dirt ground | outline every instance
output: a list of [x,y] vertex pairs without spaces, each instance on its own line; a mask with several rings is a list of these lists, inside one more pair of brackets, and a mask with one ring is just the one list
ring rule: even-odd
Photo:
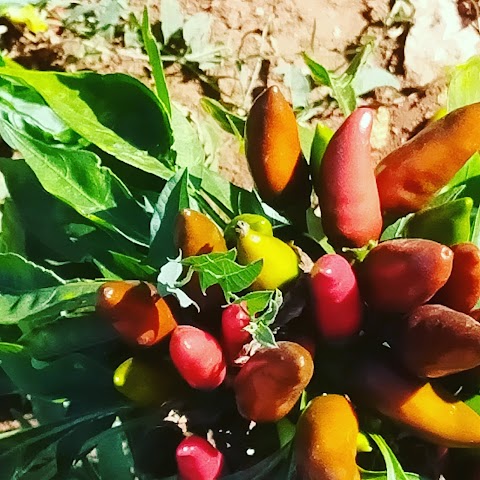
[[[222,63],[199,77],[177,63],[167,64],[167,81],[173,99],[198,115],[200,96],[207,94],[235,106],[238,113],[245,114],[259,88],[277,82],[287,97],[291,94],[278,72],[282,65],[293,64],[305,69],[300,53],[307,52],[317,61],[331,70],[342,69],[360,44],[367,39],[374,39],[374,63],[395,75],[400,83],[400,89],[378,88],[361,101],[379,107],[372,142],[377,160],[417,132],[445,101],[447,66],[465,60],[478,50],[478,0],[473,0],[254,0],[179,0],[186,17],[204,11],[212,17],[211,43],[222,45]],[[47,2],[49,32],[35,35],[17,28],[5,46],[10,56],[33,68],[71,70],[90,69],[102,72],[127,72],[149,83],[149,72],[145,55],[140,48],[128,48],[118,38],[95,45],[96,55],[84,54],[90,42],[65,26],[66,2],[49,9]],[[237,140],[225,134],[220,153],[220,167],[226,177],[243,186],[250,187],[252,182]],[[310,122],[322,121],[335,128],[344,120],[340,110],[330,104],[313,117]],[[131,0],[123,3],[139,18],[145,5],[143,0]],[[152,23],[158,26],[161,3],[154,2],[150,7]],[[311,91],[311,98],[325,94],[325,87]],[[90,0],[90,4],[94,5],[100,1]]]

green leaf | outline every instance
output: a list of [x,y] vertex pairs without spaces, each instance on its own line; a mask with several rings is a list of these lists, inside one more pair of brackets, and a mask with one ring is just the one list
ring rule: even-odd
[[184,17],[179,4],[178,0],[162,0],[161,3],[161,16],[160,16],[162,33],[163,37],[163,41],[165,45],[169,42],[171,36],[182,28],[184,23]]
[[[41,244],[51,258],[62,261],[82,262],[107,250],[114,249],[130,255],[135,254],[134,245],[122,236],[111,231],[100,230],[91,222],[79,214],[72,208],[45,191],[28,165],[22,160],[0,159],[0,168],[5,178],[11,196],[20,215],[30,246]],[[45,260],[43,255],[40,260]]]
[[368,43],[361,48],[352,60],[343,74],[339,75],[335,74],[316,62],[305,53],[303,55],[304,60],[311,72],[312,77],[315,82],[321,85],[325,85],[331,88],[331,95],[338,103],[340,108],[345,116],[348,116],[356,107],[357,102],[356,95],[353,85],[355,78],[365,63],[372,50],[372,44]]
[[295,424],[292,423],[288,418],[284,417],[276,423],[277,430],[279,438],[280,443],[280,447],[282,448],[288,445],[292,441],[295,434],[296,429]]
[[251,334],[253,338],[263,346],[270,347],[275,347],[277,344],[273,333],[269,326],[264,323],[251,323],[244,329]]
[[[29,261],[17,254],[11,253],[4,253],[0,255],[0,294],[0,302],[2,302],[4,297],[11,294],[15,295],[23,293],[33,289],[56,286],[64,282],[63,280],[51,271],[44,268]],[[5,317],[0,316],[0,322],[5,321]]]
[[118,335],[112,326],[95,315],[71,316],[70,317],[62,316],[58,317],[53,321],[42,323],[35,318],[28,326],[29,331],[19,339],[20,344],[26,348],[26,352],[37,359],[42,360],[51,358],[64,356],[85,349],[96,346],[103,348],[101,345],[118,338]]
[[472,178],[480,176],[480,155],[477,151],[455,175],[453,179],[442,189],[442,193],[451,189],[452,188],[461,184]]
[[148,11],[148,7],[145,7],[143,12],[142,29],[141,28],[144,46],[149,58],[149,62],[151,66],[153,78],[155,82],[156,93],[165,110],[170,115],[172,114],[169,94],[167,86],[162,62],[159,49],[156,41],[151,31],[150,22]]
[[325,234],[322,226],[320,217],[317,216],[312,208],[308,208],[306,215],[307,225],[307,230],[309,237],[316,241],[327,253],[335,253],[335,249],[330,244]]
[[401,86],[400,82],[396,76],[387,70],[380,67],[364,65],[364,67],[359,69],[352,82],[352,86],[355,92],[357,97],[359,97],[379,87],[390,87],[400,91]]
[[218,124],[222,129],[228,133],[235,135],[238,139],[242,140],[244,135],[246,119],[237,115],[232,113],[219,102],[208,97],[204,97],[199,101],[202,107]]
[[478,208],[477,211],[473,225],[471,237],[471,242],[475,244],[476,246],[480,248],[480,208]]
[[[33,328],[43,323],[48,319],[54,319],[63,312],[71,312],[80,308],[95,306],[96,292],[103,281],[81,281],[73,282],[62,285],[51,286],[54,282],[45,277],[45,281],[41,283],[41,279],[36,272],[35,277],[31,275],[32,283],[23,285],[16,292],[0,294],[0,324],[6,325],[11,324],[20,324],[24,333],[28,333]],[[17,279],[21,276],[22,265],[16,264]],[[3,265],[1,265],[2,256],[0,254],[0,267],[3,271]]]
[[214,253],[190,257],[182,260],[182,264],[191,267],[193,271],[198,272],[201,288],[204,293],[210,285],[219,284],[223,290],[226,298],[229,298],[232,294],[243,290],[249,287],[259,275],[262,269],[263,261],[259,260],[247,266],[241,266],[235,262],[236,254],[236,250],[232,249],[224,253]]
[[294,110],[305,109],[308,105],[308,100],[311,89],[307,76],[303,73],[302,69],[295,65],[282,62],[279,66],[274,69],[274,72],[283,76],[285,85],[290,89],[292,98],[292,103]]
[[384,459],[387,468],[386,475],[386,480],[408,480],[409,478],[405,473],[403,469],[392,451],[388,445],[385,441],[381,436],[377,434],[369,433],[370,438],[376,443]]
[[383,232],[381,236],[380,241],[385,241],[390,240],[396,238],[401,238],[403,234],[405,227],[412,215],[413,214],[409,214],[408,216],[402,217],[386,228]]
[[75,74],[33,71],[8,67],[0,67],[0,75],[24,81],[38,92],[52,109],[70,128],[101,149],[123,162],[164,179],[172,177],[171,168],[163,164],[151,155],[167,155],[173,141],[168,119],[168,114],[163,108],[157,97],[141,82],[127,75],[121,74],[112,74],[102,75],[91,72],[73,73]]
[[187,169],[177,171],[177,173],[165,185],[158,199],[152,219],[150,227],[151,234],[151,239],[149,255],[149,262],[153,265],[160,266],[166,263],[167,259],[175,256],[178,252],[175,251],[173,236],[174,227],[178,212],[182,209],[190,207],[189,195],[187,190],[188,186],[189,177]]
[[148,216],[134,200],[131,194],[127,189],[110,170],[100,165],[100,160],[94,153],[83,150],[73,150],[58,146],[50,145],[35,139],[16,129],[6,121],[0,124],[0,131],[4,139],[11,145],[22,153],[27,163],[31,168],[46,191],[55,196],[76,210],[81,215],[104,228],[120,233],[130,240],[141,245],[148,245]]
[[181,168],[185,167],[190,168],[196,165],[203,165],[205,161],[205,153],[197,131],[193,124],[183,113],[180,108],[174,105],[172,112],[172,129],[173,127],[175,141],[172,147],[176,154],[176,165]]
[[451,78],[448,89],[447,108],[449,112],[463,106],[478,102],[480,102],[480,86],[478,80],[480,76],[480,56],[472,56],[466,63],[456,66],[451,73]]
[[259,291],[251,292],[235,300],[233,303],[238,304],[245,302],[247,307],[248,314],[252,317],[256,315],[256,314],[265,310],[268,306],[272,300],[275,293],[275,291]]
[[3,203],[1,215],[0,253],[16,253],[25,257],[25,234],[18,209],[14,202],[11,198],[6,198]]

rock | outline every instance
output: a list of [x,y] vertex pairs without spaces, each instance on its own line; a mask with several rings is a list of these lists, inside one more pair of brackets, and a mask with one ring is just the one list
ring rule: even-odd
[[415,8],[414,23],[410,30],[405,43],[405,69],[408,75],[419,85],[425,85],[444,74],[446,67],[455,65],[464,62],[472,56],[480,52],[480,36],[471,25],[464,28],[454,0],[438,0],[434,3],[430,0],[411,0]]

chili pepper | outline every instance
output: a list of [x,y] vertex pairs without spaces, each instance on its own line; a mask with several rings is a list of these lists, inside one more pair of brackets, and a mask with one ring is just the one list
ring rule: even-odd
[[176,458],[178,469],[179,480],[215,480],[221,477],[224,466],[224,458],[222,453],[216,448],[203,438],[195,435],[192,435],[185,438],[178,446],[176,452]]
[[238,222],[242,221],[248,224],[252,230],[267,236],[273,236],[273,229],[269,220],[261,215],[255,214],[242,214],[233,218],[231,222],[227,226],[224,231],[224,237],[228,247],[232,248],[236,246],[237,239],[237,235],[235,231]]
[[312,177],[313,186],[318,197],[320,191],[316,189],[320,184],[320,166],[327,147],[334,134],[334,131],[325,125],[317,122],[311,148],[310,159],[310,169]]
[[244,266],[259,259],[263,259],[263,266],[259,275],[251,286],[251,290],[272,290],[281,288],[295,279],[300,274],[298,257],[292,248],[287,244],[277,238],[256,232],[244,221],[239,221],[236,228],[237,236],[237,244],[238,256],[237,261]]
[[392,152],[379,163],[376,168],[377,183],[382,211],[394,217],[399,217],[411,212],[415,212],[427,206],[434,195],[453,178],[456,173],[480,147],[480,137],[478,133],[478,120],[480,113],[480,103],[475,103],[455,110],[444,117],[428,126],[409,141]]
[[448,246],[458,243],[470,241],[470,216],[473,205],[473,201],[470,197],[465,197],[448,202],[439,206],[422,210],[416,213],[406,224],[405,236],[412,238],[421,238],[433,240]]
[[210,334],[198,328],[188,325],[181,325],[175,329],[170,340],[170,355],[173,363],[181,375],[191,387],[204,390],[212,390],[219,386],[225,378],[226,372],[226,364],[222,349],[217,340]]
[[363,307],[356,278],[351,266],[345,258],[336,254],[330,254],[320,257],[315,263],[310,273],[310,286],[317,327],[324,338],[330,340],[336,340],[350,337],[358,333],[361,324]]
[[280,341],[275,348],[262,348],[255,353],[241,369],[234,381],[235,394],[238,410],[243,417],[256,422],[273,422],[279,420],[289,413],[310,381],[313,374],[313,361],[309,352],[298,344],[286,341]]
[[150,346],[159,342],[172,332],[177,325],[176,321],[168,304],[159,294],[153,285],[145,282],[135,281],[111,281],[103,284],[99,289],[97,295],[96,309],[99,314],[110,321],[114,327],[125,340],[140,345]]
[[399,320],[394,334],[389,342],[397,356],[405,367],[416,376],[432,378],[441,377],[473,368],[480,365],[480,324],[466,314],[458,312],[442,305],[422,305],[411,312],[407,317]]
[[453,253],[451,249],[434,241],[421,239],[394,239],[379,244],[370,251],[363,262],[359,265],[358,276],[361,293],[367,304],[374,309],[385,312],[406,313],[428,301],[447,281],[452,270],[453,258]]
[[454,254],[452,272],[446,283],[437,293],[433,298],[432,302],[442,304],[460,312],[469,313],[476,305],[480,297],[480,249],[473,243],[465,242],[450,247]]
[[480,447],[480,416],[468,406],[454,396],[442,391],[437,387],[433,388],[431,384],[400,373],[396,371],[385,363],[374,360],[367,360],[356,366],[353,376],[354,382],[353,390],[354,398],[361,401],[367,406],[375,409],[385,416],[403,424],[419,436],[435,444],[447,447]]
[[244,329],[250,324],[250,319],[245,302],[238,304],[231,304],[223,310],[222,317],[222,343],[229,363],[233,364],[245,344],[251,341],[252,335]]
[[337,248],[344,247],[361,247],[365,245],[371,240],[377,240],[381,234],[382,226],[382,217],[375,179],[373,163],[371,156],[370,136],[373,120],[373,110],[366,108],[359,108],[351,114],[334,134],[327,147],[321,163],[318,178],[319,183],[315,185],[315,189],[318,193],[322,224],[324,231],[332,245]]
[[303,480],[360,480],[359,470],[356,464],[357,442],[359,428],[356,415],[349,401],[344,396],[331,394],[314,398],[303,412],[297,424],[295,440],[295,446],[297,470]]
[[158,365],[154,366],[138,358],[129,358],[117,367],[114,373],[113,382],[117,390],[135,403],[143,406],[156,405],[160,405],[166,401],[171,400],[173,396],[178,390],[178,379],[176,373],[168,364]]
[[305,208],[309,205],[311,188],[308,177],[308,168],[301,150],[297,125],[294,113],[277,86],[272,86],[263,92],[255,101],[249,113],[246,124],[245,136],[246,146],[246,155],[253,178],[262,199],[275,208],[282,208],[289,207],[294,202],[296,209]]
[[[184,258],[215,252],[223,252],[227,251],[227,247],[221,231],[213,221],[205,215],[192,209],[182,209],[177,216],[174,231],[174,241],[176,248],[180,249]],[[185,287],[186,292],[197,304],[201,311],[209,310],[218,307],[222,304],[224,297],[221,289],[218,285],[214,285],[207,289],[205,295],[201,289],[198,275],[195,271],[190,281]]]
[[174,231],[174,240],[176,248],[181,249],[183,257],[186,258],[193,256],[215,252],[225,252],[227,249],[225,241],[221,231],[214,222],[205,215],[192,209],[182,209],[177,216]]

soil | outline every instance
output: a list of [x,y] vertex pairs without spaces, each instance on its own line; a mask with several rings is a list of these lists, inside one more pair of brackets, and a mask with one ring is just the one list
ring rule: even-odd
[[[421,20],[413,15],[412,5],[422,8],[420,0],[365,0],[353,2],[349,0],[234,0],[179,0],[186,17],[203,11],[212,16],[211,42],[222,44],[225,48],[221,65],[205,72],[201,78],[177,64],[167,64],[167,79],[172,98],[198,115],[200,96],[209,95],[236,106],[237,112],[245,114],[261,87],[275,83],[279,84],[287,98],[290,92],[275,68],[286,63],[302,66],[301,52],[306,51],[317,61],[332,70],[341,69],[352,56],[356,47],[369,37],[375,40],[375,63],[394,74],[400,82],[400,91],[389,88],[378,88],[361,101],[379,107],[372,140],[376,160],[380,160],[383,156],[416,133],[445,101],[446,75],[434,75],[434,80],[422,86],[416,79],[430,76],[429,65],[420,61],[420,71],[411,72],[406,69],[405,46],[412,25]],[[89,43],[62,25],[65,12],[64,8],[56,7],[48,11],[49,32],[36,35],[10,28],[6,47],[10,56],[27,66],[39,69],[81,70],[90,69],[101,72],[123,72],[136,76],[149,84],[150,80],[147,58],[139,48],[126,48],[119,39],[94,45],[95,55],[88,51]],[[225,133],[219,154],[221,170],[226,177],[238,184],[248,188],[253,185],[244,156],[236,139]],[[455,5],[463,28],[472,28],[477,20],[473,0],[441,0]],[[313,123],[320,120],[336,129],[343,120],[341,112],[330,103],[312,119]],[[129,7],[139,19],[146,2],[141,0],[130,0]],[[151,21],[158,27],[160,15],[159,8],[156,4],[150,8]],[[389,20],[398,5],[403,3],[404,18]],[[311,99],[325,94],[325,89],[321,86],[312,92]],[[246,72],[252,80],[248,86],[240,78]],[[434,17],[443,13],[435,6],[431,12]]]

